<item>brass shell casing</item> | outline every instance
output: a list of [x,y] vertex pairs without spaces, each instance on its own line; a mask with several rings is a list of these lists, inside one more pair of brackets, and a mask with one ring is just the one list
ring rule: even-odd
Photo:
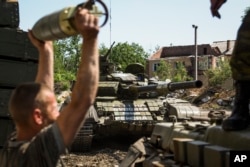
[[66,7],[68,8],[64,8],[60,13],[59,20],[59,24],[62,31],[66,34],[70,36],[72,35],[76,35],[77,33],[76,29],[74,27],[73,21],[72,19],[74,15],[75,9],[75,7]]
[[36,22],[32,29],[32,31],[35,37],[40,40],[55,40],[64,38],[77,34],[77,32],[74,27],[73,20],[75,9],[77,7],[68,7],[61,10],[45,16]]

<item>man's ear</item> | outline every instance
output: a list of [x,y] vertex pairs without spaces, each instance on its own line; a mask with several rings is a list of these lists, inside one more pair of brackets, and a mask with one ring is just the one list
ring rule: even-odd
[[43,118],[42,111],[40,109],[36,108],[35,108],[33,112],[33,118],[34,122],[38,125],[42,125],[43,123]]

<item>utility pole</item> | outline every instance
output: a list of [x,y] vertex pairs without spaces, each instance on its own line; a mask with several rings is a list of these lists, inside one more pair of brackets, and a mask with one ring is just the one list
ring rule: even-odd
[[198,26],[196,25],[192,25],[192,26],[194,29],[195,30],[194,35],[195,50],[195,72],[194,77],[196,81],[198,78],[198,63],[197,56],[198,52],[197,47],[197,30]]

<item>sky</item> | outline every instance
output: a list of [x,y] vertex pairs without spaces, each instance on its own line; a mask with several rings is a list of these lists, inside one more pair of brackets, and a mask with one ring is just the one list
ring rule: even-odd
[[[155,50],[156,47],[190,45],[194,44],[194,29],[192,25],[198,26],[197,33],[197,44],[211,44],[216,41],[235,40],[237,32],[242,20],[242,17],[246,8],[250,6],[250,0],[229,0],[223,5],[219,11],[222,17],[221,19],[213,17],[210,12],[210,0],[102,0],[107,6],[111,15],[106,25],[100,29],[99,36],[99,44],[103,44],[108,48],[114,41],[117,43],[121,42],[136,43],[143,47],[146,52],[150,53]],[[74,0],[19,0],[20,23],[19,25],[22,30],[26,31],[32,28],[36,21],[46,15],[62,9],[69,6],[73,6],[86,1]]]

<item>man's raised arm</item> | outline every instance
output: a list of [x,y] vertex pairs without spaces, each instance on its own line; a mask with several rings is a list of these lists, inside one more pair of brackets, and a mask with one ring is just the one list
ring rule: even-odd
[[98,85],[99,77],[99,64],[98,41],[98,31],[99,33],[98,19],[93,15],[88,13],[88,10],[83,9],[79,9],[76,14],[75,19],[75,25],[78,31],[79,31],[83,38],[81,61],[78,71],[75,85],[72,91],[72,99],[68,106],[66,106],[58,118],[57,123],[62,134],[63,139],[66,146],[69,146],[72,142],[74,138],[77,131],[81,125],[86,115],[89,108],[94,102],[96,95]]
[[29,38],[35,47],[38,49],[39,53],[39,58],[38,71],[37,73],[35,82],[44,84],[48,86],[53,92],[54,90],[54,58],[53,45],[52,41],[40,41],[36,39],[33,35],[31,31],[29,31],[28,34]]

